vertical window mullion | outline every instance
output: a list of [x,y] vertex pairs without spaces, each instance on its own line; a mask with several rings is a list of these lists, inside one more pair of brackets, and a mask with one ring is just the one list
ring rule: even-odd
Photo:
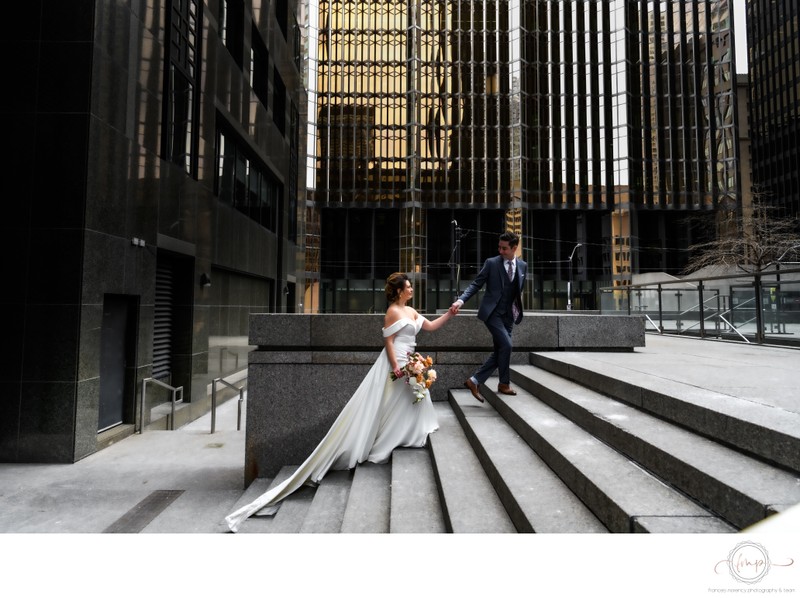
[[169,33],[167,62],[165,66],[164,123],[165,130],[163,151],[165,160],[181,165],[187,174],[196,177],[198,133],[197,121],[199,105],[197,94],[199,70],[195,67],[198,56],[198,33],[199,13],[198,0],[173,1],[169,9],[170,21],[168,28]]

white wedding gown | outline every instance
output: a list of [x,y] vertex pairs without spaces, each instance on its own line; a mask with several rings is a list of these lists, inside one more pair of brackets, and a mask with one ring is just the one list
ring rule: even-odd
[[[303,485],[316,485],[330,469],[338,470],[349,469],[364,461],[383,463],[389,459],[393,450],[398,447],[421,447],[425,445],[428,435],[438,428],[438,421],[428,390],[422,400],[415,404],[411,388],[405,383],[406,377],[392,382],[389,362],[385,347],[376,361],[317,447],[293,475],[252,502],[226,517],[226,521],[231,531],[236,531],[241,522],[252,515],[273,515],[279,508],[281,501]],[[416,337],[425,319],[420,314],[415,321],[408,318],[402,318],[383,330],[384,338],[395,334],[393,345],[399,367],[406,363],[408,354],[415,351]]]

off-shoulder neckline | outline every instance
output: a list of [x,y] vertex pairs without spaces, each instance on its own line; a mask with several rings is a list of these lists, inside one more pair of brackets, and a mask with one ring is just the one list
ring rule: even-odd
[[396,319],[393,323],[388,326],[384,326],[383,329],[389,328],[404,320],[406,320],[412,323],[414,325],[419,317],[418,315],[417,318],[413,319],[407,316],[403,316],[397,320]]

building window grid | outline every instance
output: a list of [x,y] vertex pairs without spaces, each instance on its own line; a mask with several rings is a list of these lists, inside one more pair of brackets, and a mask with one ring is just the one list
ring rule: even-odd
[[797,214],[800,209],[800,165],[795,141],[800,107],[797,96],[800,91],[799,61],[797,57],[798,31],[798,6],[794,3],[773,3],[756,0],[748,4],[748,29],[751,83],[750,89],[751,123],[751,143],[754,183],[758,192],[766,199],[783,208],[787,214]]
[[220,202],[228,204],[268,230],[275,232],[278,212],[281,206],[282,188],[276,177],[271,174],[266,166],[249,154],[242,143],[238,141],[234,135],[226,133],[225,127],[220,127],[217,132],[217,170],[215,180],[215,192]]
[[[511,135],[500,132],[501,121],[507,125],[508,116],[499,112],[508,95],[508,79],[497,75],[497,63],[487,59],[498,54],[499,37],[489,38],[490,29],[483,25],[478,30],[473,26],[478,20],[460,5],[425,3],[418,25],[406,29],[419,32],[421,58],[408,64],[419,67],[418,75],[405,93],[399,88],[389,89],[392,79],[402,81],[411,74],[405,70],[405,60],[382,60],[374,54],[364,55],[373,50],[361,43],[359,59],[371,69],[372,90],[360,95],[378,104],[375,115],[386,114],[386,121],[375,124],[372,163],[377,180],[371,181],[371,186],[393,183],[388,189],[399,202],[408,197],[400,173],[408,156],[416,155],[408,144],[419,141],[424,175],[420,177],[426,202],[463,200],[475,187],[484,189],[488,201],[496,201],[501,185],[510,181],[511,167],[507,140]],[[330,99],[336,97],[355,102],[360,99],[358,91],[344,90],[320,99],[320,119],[328,134],[320,134],[320,144],[332,141],[332,135],[351,138],[358,132],[346,131],[325,122],[337,119],[337,107]],[[455,64],[460,48],[480,48],[478,68],[482,78],[447,78],[444,68]],[[386,48],[405,51],[407,31],[399,26],[394,30],[379,28],[369,36],[369,40],[382,39]],[[391,124],[401,122],[407,107],[406,98],[412,95],[420,101],[419,110],[414,110],[414,130]],[[330,90],[336,82],[331,75],[336,66],[358,72],[359,65],[330,60],[330,73],[320,72],[321,89],[327,83]],[[459,15],[472,18],[470,26],[447,37],[442,34],[442,24],[459,20]],[[342,39],[335,29],[322,27],[321,38]],[[481,95],[461,93],[469,84],[481,90]],[[346,183],[335,193],[341,200],[349,196]],[[345,169],[335,170],[334,175],[347,176],[353,173]],[[389,2],[377,6],[404,12]],[[390,77],[375,77],[375,72],[389,72]],[[496,20],[500,5],[492,5]],[[336,44],[322,44],[322,52]],[[326,18],[328,23],[337,21],[335,16]],[[410,190],[416,188],[414,183],[406,182]],[[472,156],[465,164],[461,156]],[[326,7],[321,4],[321,13],[325,15]],[[324,148],[321,144],[319,153],[325,155]]]
[[[318,85],[317,179],[311,196],[321,205],[401,205],[415,188],[424,207],[446,204],[485,205],[508,199],[513,192],[531,206],[560,205],[606,209],[621,201],[661,207],[708,208],[714,171],[724,173],[723,192],[736,186],[729,167],[724,126],[713,140],[708,127],[720,124],[719,115],[705,114],[703,106],[716,91],[690,74],[696,65],[706,63],[709,56],[697,41],[708,34],[704,2],[636,3],[660,16],[656,20],[629,7],[633,2],[520,3],[517,26],[497,37],[482,22],[482,10],[492,5],[497,14],[513,5],[505,3],[424,3],[419,27],[376,28],[388,14],[410,18],[392,2],[360,3],[319,3],[322,24]],[[453,75],[443,87],[426,89],[418,82],[408,95],[390,83],[408,77],[406,62],[384,60],[379,51],[405,47],[406,30],[418,32],[421,53],[417,64],[424,80],[439,83],[439,68],[451,69]],[[493,64],[483,53],[501,47],[499,39],[515,40],[518,35],[522,48],[518,68],[513,60],[508,79],[498,85],[491,67],[503,67],[499,55]],[[634,63],[625,51],[626,36],[647,24],[648,53]],[[403,160],[418,154],[407,146],[410,139],[420,140],[420,184],[409,182]],[[514,142],[506,156],[500,153],[501,130],[518,122],[519,158]],[[535,108],[504,115],[491,100],[495,92],[498,99],[518,95],[518,105]],[[399,127],[409,97],[420,98],[422,108],[414,113],[416,130]],[[442,43],[441,24],[435,12],[445,6],[452,25],[447,45]],[[343,22],[359,13],[371,31],[342,30]],[[588,44],[568,31],[587,21],[593,29]],[[638,76],[647,101],[639,103],[627,81]],[[639,124],[643,143],[634,160],[625,144],[637,138]],[[601,101],[584,103],[582,87],[587,77],[588,97],[599,97]],[[523,167],[519,177],[493,178],[496,172],[512,172]],[[354,114],[362,103],[373,105],[374,113]],[[358,48],[352,56],[344,53],[349,42]],[[323,57],[335,48],[340,53],[335,60]],[[589,47],[590,58],[582,57],[581,44]],[[435,63],[423,60],[427,52],[436,57]],[[636,110],[642,111],[632,121],[628,117]],[[534,107],[549,106],[546,113]]]
[[198,29],[200,21],[200,6],[196,0],[189,0],[182,2],[176,0],[169,5],[169,52],[166,58],[165,70],[164,119],[163,154],[165,159],[181,166],[186,173],[193,177],[197,177],[199,134],[197,123],[199,118],[199,106],[197,90],[199,86],[199,72],[197,68],[200,34]]

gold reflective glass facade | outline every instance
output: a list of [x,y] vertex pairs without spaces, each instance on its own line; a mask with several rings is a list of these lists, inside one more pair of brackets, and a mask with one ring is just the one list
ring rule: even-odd
[[733,60],[728,0],[676,0],[668,2],[617,0],[574,0],[352,1],[319,0],[309,27],[310,66],[308,227],[312,231],[306,304],[312,311],[382,311],[382,280],[394,269],[411,273],[418,288],[416,307],[430,311],[448,305],[458,290],[496,250],[497,235],[508,227],[522,235],[521,253],[535,273],[527,293],[527,308],[563,308],[567,278],[575,276],[578,308],[591,308],[598,287],[629,282],[633,273],[681,269],[694,233],[685,220],[689,212],[706,213],[737,197]]

